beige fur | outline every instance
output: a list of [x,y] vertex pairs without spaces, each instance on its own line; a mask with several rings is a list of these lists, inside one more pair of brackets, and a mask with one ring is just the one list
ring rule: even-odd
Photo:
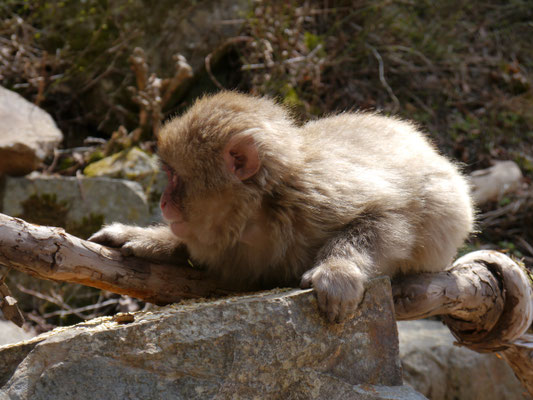
[[[212,273],[224,281],[245,286],[301,285],[316,288],[320,306],[331,320],[341,320],[353,311],[362,298],[365,279],[376,276],[445,269],[472,229],[473,212],[468,185],[456,166],[441,155],[413,125],[397,119],[366,113],[347,113],[318,120],[299,127],[293,122],[286,110],[270,100],[229,92],[201,99],[184,115],[167,123],[159,134],[159,154],[185,185],[184,193],[172,207],[183,215],[188,229],[186,237],[169,239],[169,227],[149,228],[145,231],[116,224],[106,228],[95,235],[92,240],[125,247],[134,254],[146,257],[161,257],[172,253],[172,248],[184,243],[194,261],[207,265]],[[227,143],[252,143],[255,153],[244,150],[246,164],[254,174],[244,179],[223,164],[232,157],[226,150]],[[177,197],[170,188],[166,196]],[[257,156],[259,164],[248,163]]]

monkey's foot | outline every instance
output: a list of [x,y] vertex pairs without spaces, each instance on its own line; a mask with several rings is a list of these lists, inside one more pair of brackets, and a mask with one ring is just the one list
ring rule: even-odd
[[329,260],[324,263],[306,272],[303,276],[300,284],[301,288],[314,288],[317,296],[318,306],[330,322],[340,322],[354,314],[363,298],[364,292],[364,283],[366,279],[364,275],[357,267],[345,260]]

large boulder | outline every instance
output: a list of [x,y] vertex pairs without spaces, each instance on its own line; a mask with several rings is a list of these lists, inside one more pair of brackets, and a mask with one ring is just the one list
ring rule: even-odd
[[36,169],[41,161],[56,148],[63,138],[62,134],[57,127],[50,115],[18,94],[0,86],[0,175],[24,175]]
[[425,399],[412,389],[402,385],[398,346],[389,281],[382,278],[372,282],[356,317],[342,324],[329,324],[318,312],[315,298],[311,290],[280,290],[207,302],[188,302],[164,307],[152,312],[134,313],[134,322],[120,323],[121,319],[101,318],[67,328],[60,328],[23,343],[0,347],[0,399],[147,399],[409,399]]
[[85,238],[100,228],[103,223],[120,222],[133,224],[146,225],[150,222],[150,215],[147,200],[142,188],[138,183],[126,180],[106,178],[95,178],[48,176],[34,173],[25,177],[17,178],[7,177],[5,184],[1,204],[3,213],[43,225],[60,226],[66,229],[70,233]]
[[531,399],[506,362],[493,354],[480,354],[463,347],[454,346],[454,339],[448,328],[438,321],[426,320],[419,321],[403,321],[398,324],[400,344],[400,354],[402,362],[404,381],[432,400],[452,400],[456,399],[465,400],[520,400]]

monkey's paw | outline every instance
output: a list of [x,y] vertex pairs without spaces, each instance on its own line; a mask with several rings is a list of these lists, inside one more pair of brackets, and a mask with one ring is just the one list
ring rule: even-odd
[[142,228],[116,223],[106,226],[91,236],[88,240],[107,246],[116,248],[120,248],[121,253],[126,256],[132,255],[141,257],[145,255],[146,251],[146,241],[138,231]]
[[363,273],[356,267],[343,260],[333,263],[328,262],[320,265],[304,273],[300,285],[301,288],[314,288],[317,296],[318,306],[330,322],[341,322],[349,316],[353,315],[363,298],[364,292],[364,283],[366,279]]

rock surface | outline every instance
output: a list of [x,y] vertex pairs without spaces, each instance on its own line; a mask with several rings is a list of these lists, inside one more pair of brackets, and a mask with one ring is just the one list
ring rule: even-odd
[[29,339],[35,336],[34,332],[27,331],[17,326],[13,323],[9,321],[4,320],[0,318],[0,346],[12,343],[16,343],[25,340]]
[[68,232],[81,237],[87,237],[101,227],[102,223],[120,222],[144,225],[149,224],[150,218],[147,201],[142,188],[138,183],[124,180],[105,178],[86,178],[46,176],[34,173],[26,177],[20,178],[7,178],[4,186],[2,212],[11,216],[20,217],[28,221],[45,225],[64,227]]
[[140,183],[147,196],[148,203],[153,221],[161,221],[161,215],[159,205],[159,200],[166,186],[167,180],[166,173],[160,169],[157,155],[148,154],[137,147],[134,147],[112,155],[90,164],[84,169],[84,174],[89,177],[105,177],[131,180]]
[[516,191],[520,188],[523,176],[519,166],[513,161],[495,161],[493,166],[489,168],[472,172],[469,178],[472,185],[472,195],[475,202],[479,205],[492,201],[499,201],[505,195]]
[[418,321],[402,321],[398,323],[400,346],[400,356],[402,361],[404,382],[432,400],[452,400],[456,399],[465,400],[522,400],[531,398],[515,376],[512,370],[503,359],[499,359],[496,354],[480,354],[462,347],[454,346],[454,339],[447,327],[438,321],[426,320]]
[[41,161],[62,141],[63,137],[50,115],[18,94],[0,86],[0,176],[5,174],[18,176],[26,174],[36,169]]
[[126,179],[138,181],[146,178],[150,179],[155,174],[159,171],[157,156],[148,154],[137,147],[132,147],[99,160],[88,165],[84,170],[84,175],[91,177],[108,177]]
[[23,343],[0,347],[0,399],[174,399],[424,399],[409,387],[402,386],[398,346],[388,279],[377,279],[372,282],[357,316],[344,324],[329,324],[318,314],[315,297],[310,290],[275,291],[208,302],[192,302],[164,307],[154,312],[135,313],[135,322],[120,324],[109,318],[102,318],[67,328],[60,328]]

